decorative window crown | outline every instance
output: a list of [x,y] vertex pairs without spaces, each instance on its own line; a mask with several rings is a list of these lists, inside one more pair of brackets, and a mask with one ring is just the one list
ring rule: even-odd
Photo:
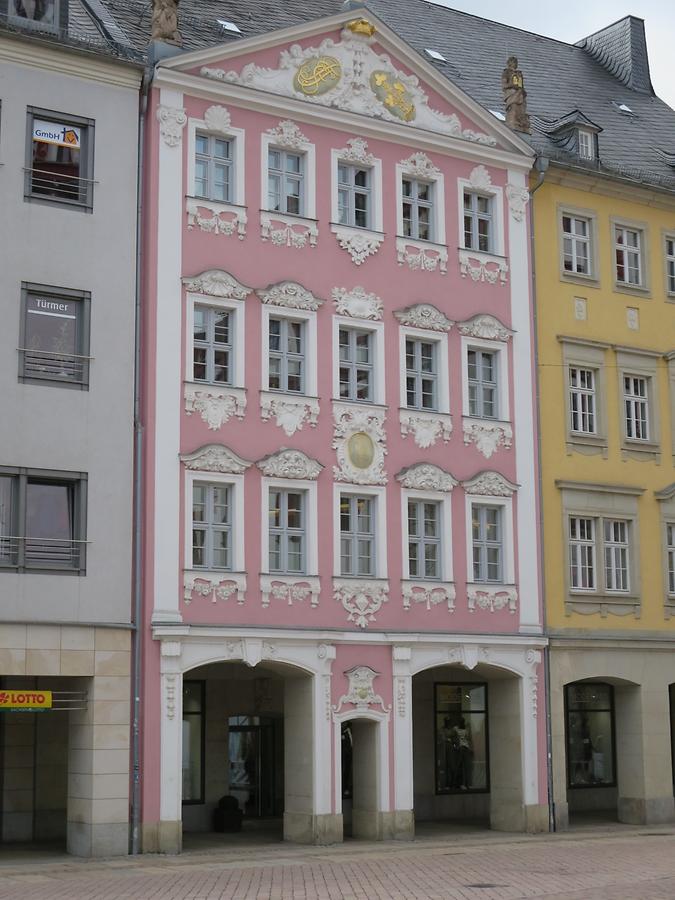
[[226,446],[216,443],[205,445],[190,453],[181,455],[180,458],[187,469],[193,470],[224,473],[229,474],[242,474],[252,463],[242,458]]
[[315,311],[325,302],[298,283],[290,281],[284,281],[269,286],[265,289],[256,291],[257,296],[265,303],[282,307]]
[[394,312],[395,316],[402,325],[427,329],[435,331],[449,331],[453,323],[439,310],[431,304],[425,303],[416,304]]
[[474,478],[461,482],[466,494],[482,496],[509,497],[517,490],[518,485],[511,482],[498,472],[494,471],[485,471],[477,474]]
[[226,271],[217,269],[212,269],[195,276],[183,278],[183,283],[186,290],[211,296],[232,298],[242,300],[252,292],[251,288],[244,285]]
[[256,465],[265,476],[297,479],[316,480],[324,467],[317,461],[308,457],[303,451],[283,448],[281,450],[258,461]]

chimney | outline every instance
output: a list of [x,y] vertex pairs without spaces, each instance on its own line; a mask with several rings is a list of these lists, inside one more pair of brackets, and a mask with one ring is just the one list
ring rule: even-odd
[[626,17],[577,42],[576,46],[582,48],[595,60],[623,84],[632,90],[655,95],[651,82],[644,24],[644,20],[631,16]]

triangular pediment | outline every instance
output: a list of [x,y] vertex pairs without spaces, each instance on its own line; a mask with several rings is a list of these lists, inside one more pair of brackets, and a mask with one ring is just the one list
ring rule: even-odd
[[207,81],[241,87],[387,122],[417,128],[427,132],[533,156],[532,151],[526,143],[448,79],[366,9],[360,18],[353,10],[330,18],[230,44],[178,56],[160,64],[160,68],[177,70]]

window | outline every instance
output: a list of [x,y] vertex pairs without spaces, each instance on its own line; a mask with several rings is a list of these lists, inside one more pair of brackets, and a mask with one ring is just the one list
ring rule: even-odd
[[667,566],[668,572],[668,593],[675,595],[675,524],[667,522],[666,529]]
[[182,762],[182,803],[187,804],[200,804],[204,802],[204,776],[205,772],[204,761],[205,733],[205,681],[185,681],[183,683]]
[[422,579],[439,580],[441,576],[441,506],[439,502],[428,502],[423,500],[409,499],[407,505],[408,543],[408,574],[410,579]]
[[14,20],[30,27],[35,27],[42,31],[56,31],[67,28],[67,2],[63,0],[9,0],[7,8],[9,19]]
[[232,202],[234,180],[233,141],[223,137],[218,137],[198,132],[195,137],[195,160],[194,191],[195,197],[225,202]]
[[338,163],[338,207],[339,223],[345,225],[364,228],[371,228],[371,169]]
[[417,338],[407,337],[405,341],[406,391],[406,403],[408,408],[435,410],[438,406],[437,387],[438,372],[437,359],[437,347],[435,342]]
[[193,377],[195,381],[228,385],[232,385],[234,372],[233,325],[234,314],[230,310],[195,305],[193,317]]
[[648,441],[650,438],[649,429],[648,400],[648,378],[624,374],[623,379],[623,392],[625,419],[626,439]]
[[562,219],[563,243],[563,269],[565,273],[588,276],[592,275],[591,260],[591,220],[585,217],[563,214]]
[[343,576],[375,576],[375,571],[375,498],[367,496],[359,496],[342,494],[340,498],[340,571]]
[[566,729],[568,786],[572,788],[594,788],[615,785],[615,751],[614,704],[613,689],[611,685],[599,683],[576,683],[565,686]]
[[194,568],[217,569],[232,570],[232,505],[231,486],[222,484],[208,484],[194,481],[192,504],[192,564]]
[[614,229],[614,241],[616,268],[616,281],[623,284],[638,287],[642,285],[642,231],[635,229],[617,225]]
[[591,434],[597,434],[596,411],[596,402],[595,371],[591,369],[574,366],[569,366],[568,371],[569,382],[570,426],[572,432]]
[[91,210],[93,201],[93,121],[74,117],[59,116],[42,110],[28,110],[28,141],[25,186],[25,197],[78,206]]
[[483,683],[435,683],[434,688],[435,712],[435,766],[436,770],[435,785],[437,794],[484,792],[489,789],[487,685]]
[[493,238],[493,227],[492,198],[470,191],[465,190],[463,196],[464,248],[485,252],[492,252]]
[[595,159],[595,155],[594,136],[592,132],[581,129],[579,129],[577,133],[578,137],[578,149],[580,158],[588,160],[592,160]]
[[[630,572],[629,568],[630,546],[630,522],[622,519],[569,516],[569,539],[570,585],[572,590],[593,592],[601,589],[607,592],[628,592],[630,588]],[[599,586],[595,551],[599,551],[604,563],[603,571],[604,584]],[[601,539],[601,547],[597,545]]]
[[352,328],[340,327],[338,335],[339,345],[339,395],[341,399],[357,401],[373,401],[373,332]]
[[298,490],[287,490],[279,488],[269,488],[269,540],[268,549],[270,573],[303,574],[306,570],[306,493]]
[[497,353],[488,351],[469,348],[467,352],[468,378],[469,415],[484,418],[498,418],[499,414],[498,401],[498,376]]
[[268,325],[268,348],[269,352],[268,373],[268,389],[272,390],[299,393],[304,393],[305,359],[305,323],[285,318],[270,317]]
[[402,177],[402,209],[403,235],[415,239],[432,241],[435,239],[433,231],[433,198],[434,184],[409,177]]
[[89,381],[89,294],[44,287],[25,283],[22,287],[22,321],[19,352],[19,380],[59,382],[87,388]]
[[491,583],[499,583],[503,581],[503,529],[502,524],[503,510],[501,506],[492,506],[474,503],[471,508],[472,514],[472,536],[473,578],[474,582]]
[[304,187],[304,155],[273,148],[268,149],[268,210],[301,216],[305,214]]
[[667,237],[665,243],[666,265],[666,274],[667,290],[668,294],[675,294],[675,237]]
[[18,470],[0,470],[0,566],[18,569],[73,571],[84,575],[85,559],[86,477],[81,475],[52,475],[22,469]]

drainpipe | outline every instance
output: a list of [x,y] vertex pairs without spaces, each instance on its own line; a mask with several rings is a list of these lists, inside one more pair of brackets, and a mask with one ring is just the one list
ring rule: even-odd
[[[544,533],[542,463],[540,408],[539,365],[538,327],[535,248],[535,219],[534,204],[530,202],[530,247],[532,278],[532,290],[534,345],[534,357],[536,373],[535,382],[535,412],[537,427],[538,476],[540,545],[539,554],[541,587],[542,593],[542,609],[544,632],[546,634],[546,609],[545,594],[546,588],[544,562]],[[553,801],[552,745],[552,724],[550,706],[550,657],[548,644],[544,649],[544,691],[546,699],[546,739],[547,761],[547,787],[549,832],[554,832],[556,828]],[[546,157],[538,156],[533,164],[538,176],[537,184],[529,191],[531,200],[544,181],[549,167],[549,161]]]
[[134,370],[134,480],[133,535],[133,621],[134,625],[132,663],[131,806],[131,822],[129,852],[133,855],[140,853],[141,785],[140,752],[142,661],[142,648],[144,633],[142,619],[142,498],[143,481],[142,462],[142,450],[143,428],[141,418],[141,365],[143,356],[141,345],[142,315],[141,303],[142,291],[142,213],[144,182],[144,150],[145,120],[148,102],[148,95],[152,77],[152,69],[148,66],[144,72],[140,90],[138,128],[136,239],[135,286],[135,347]]

